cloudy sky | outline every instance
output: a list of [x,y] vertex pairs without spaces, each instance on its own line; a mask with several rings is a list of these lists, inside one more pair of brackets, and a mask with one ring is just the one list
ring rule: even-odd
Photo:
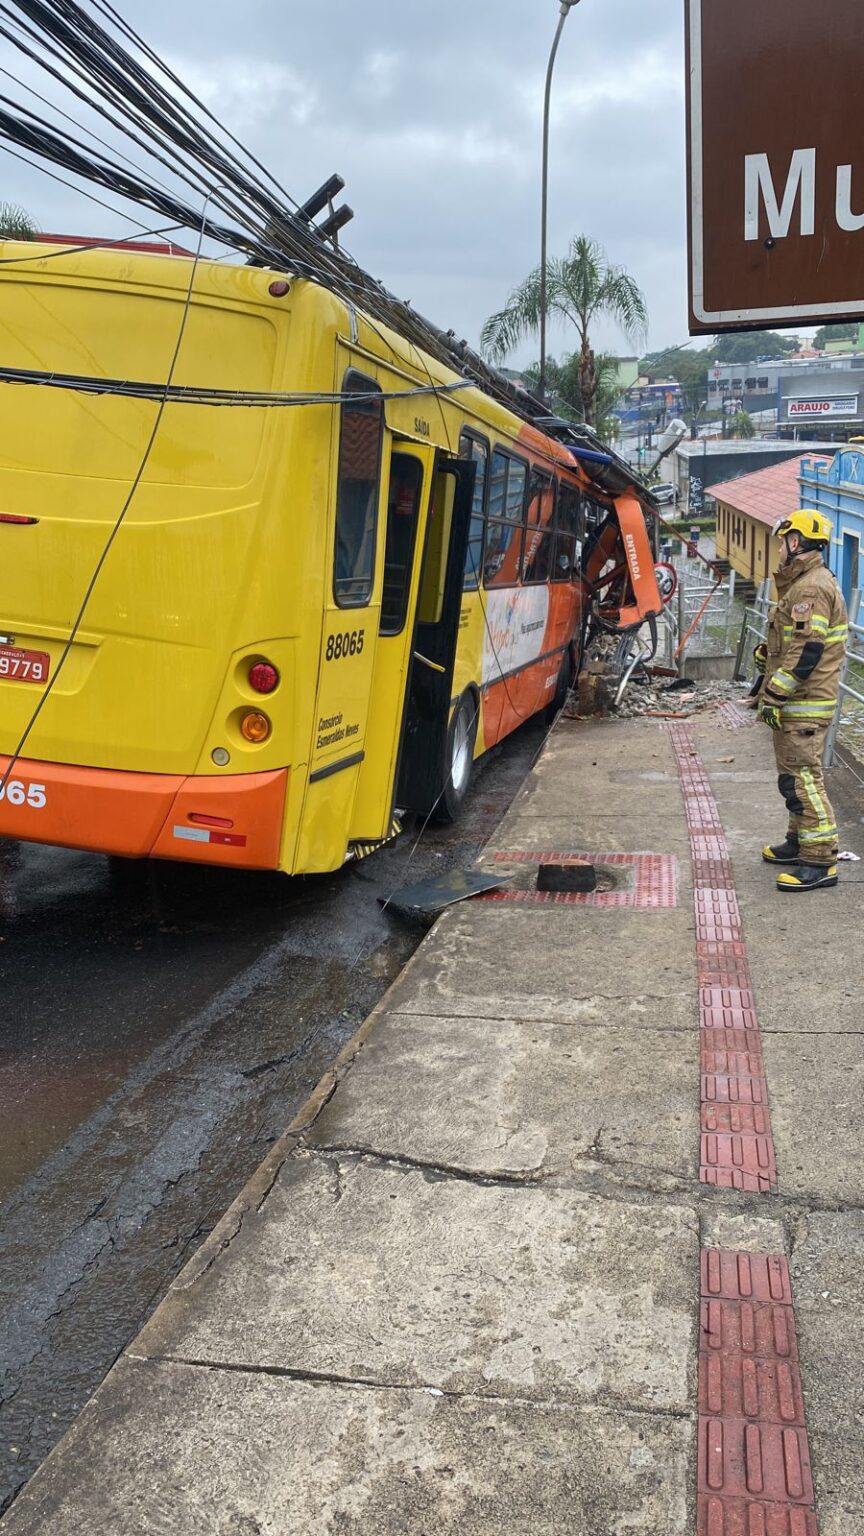
[[[300,0],[114,0],[121,12],[300,201],[333,171],[341,172],[355,217],[346,234],[347,245],[361,263],[431,318],[476,342],[484,319],[539,260],[539,194],[542,98],[546,64],[559,13],[554,0]],[[681,343],[686,337],[683,7],[678,0],[581,0],[567,19],[555,71],[551,136],[549,251],[562,255],[574,234],[588,233],[637,279],[648,297],[651,348]],[[25,204],[43,229],[114,235],[126,228],[116,218],[10,158],[2,149],[0,198]],[[595,345],[620,352],[631,350],[615,329],[599,328]],[[0,63],[35,84],[18,55],[2,45]],[[518,366],[537,355],[531,342],[511,359]],[[552,351],[566,350],[566,336],[550,337]]]

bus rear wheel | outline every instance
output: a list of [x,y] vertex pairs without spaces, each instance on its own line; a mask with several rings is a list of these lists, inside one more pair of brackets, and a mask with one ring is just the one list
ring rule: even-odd
[[444,782],[442,793],[434,813],[434,821],[445,824],[455,822],[461,812],[471,780],[479,707],[472,694],[466,692],[460,699],[454,710],[449,729],[443,768]]

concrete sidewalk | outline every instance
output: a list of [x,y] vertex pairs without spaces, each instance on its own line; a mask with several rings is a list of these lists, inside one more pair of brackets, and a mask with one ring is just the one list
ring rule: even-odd
[[[712,1425],[758,1424],[755,1409],[712,1409],[700,1318],[700,1253],[709,1250],[789,1256],[821,1536],[864,1536],[864,1227],[859,1171],[864,1150],[860,923],[864,904],[864,864],[844,866],[840,890],[799,898],[779,896],[757,850],[784,828],[767,731],[737,722],[735,709],[693,723],[685,740],[658,722],[562,723],[484,857],[515,878],[508,898],[474,900],[446,913],[304,1112],[205,1244],[0,1526],[1,1536],[260,1536],[434,1536],[689,1536],[697,1530],[697,1443],[709,1420],[699,1394],[707,1381],[710,1437],[699,1451],[700,1536],[748,1536],[758,1528],[720,1523],[706,1487],[736,1519],[739,1472],[729,1459],[722,1489],[712,1479]],[[682,799],[689,759],[704,766],[728,845],[743,928],[761,1030],[778,1174],[772,1193],[704,1184],[706,1090],[700,1104],[700,1009],[706,962],[694,919],[694,819],[707,795]],[[537,858],[576,850],[596,855],[611,888],[600,900],[536,900]],[[796,1494],[787,1439],[783,1500],[767,1450],[761,1499],[796,1515],[760,1530],[812,1536],[809,1483]],[[843,845],[864,853],[863,802],[840,795]],[[727,1085],[756,1081],[741,1064],[722,1067]],[[783,1412],[766,1420],[762,1444],[769,1448]]]

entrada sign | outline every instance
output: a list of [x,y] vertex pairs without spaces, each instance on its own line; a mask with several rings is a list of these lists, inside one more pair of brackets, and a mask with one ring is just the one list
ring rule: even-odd
[[860,83],[864,69],[864,3],[860,0],[819,0],[817,12],[808,0],[687,0],[690,278],[691,333],[864,318],[864,157],[858,130]]

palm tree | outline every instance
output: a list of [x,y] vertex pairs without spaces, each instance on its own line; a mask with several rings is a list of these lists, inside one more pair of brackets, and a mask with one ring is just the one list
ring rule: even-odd
[[0,202],[0,239],[21,240],[33,240],[38,233],[38,226],[32,219],[25,209],[13,203]]
[[731,419],[731,436],[740,439],[751,439],[755,437],[756,429],[752,418],[748,411],[740,408]]
[[[611,265],[602,246],[587,237],[579,236],[572,241],[567,255],[547,262],[547,309],[573,325],[579,341],[579,384],[585,422],[595,425],[599,373],[590,340],[590,331],[596,319],[604,318],[613,320],[631,343],[646,335],[648,320],[646,301],[637,284],[623,268]],[[540,329],[540,268],[536,269],[511,293],[504,308],[487,319],[481,333],[481,347],[492,362],[500,362],[528,334]]]

